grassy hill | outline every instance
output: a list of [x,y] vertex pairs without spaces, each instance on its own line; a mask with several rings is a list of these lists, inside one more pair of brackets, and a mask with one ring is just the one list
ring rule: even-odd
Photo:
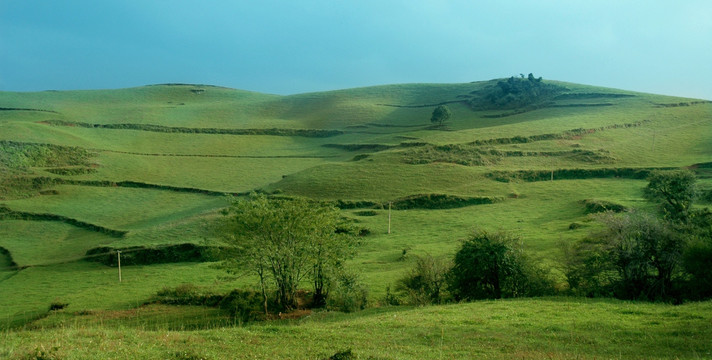
[[[229,203],[227,195],[255,191],[371,205],[368,216],[360,209],[343,209],[343,213],[370,231],[350,266],[360,274],[374,303],[411,265],[413,255],[449,255],[475,227],[506,230],[522,236],[526,250],[558,272],[561,244],[581,239],[596,226],[587,215],[582,199],[606,200],[628,207],[648,207],[642,196],[646,173],[654,168],[695,168],[703,186],[712,187],[712,176],[703,165],[712,162],[712,102],[655,95],[545,80],[551,91],[535,95],[522,91],[502,96],[497,80],[459,84],[405,84],[281,96],[202,85],[173,84],[114,90],[23,93],[0,92],[0,251],[0,322],[11,328],[45,316],[51,302],[67,303],[64,314],[132,310],[163,288],[191,282],[214,292],[255,285],[252,278],[230,276],[205,261],[126,266],[119,285],[115,268],[86,260],[86,252],[95,248],[164,247],[186,243],[202,245],[211,238],[210,224]],[[387,234],[387,203],[405,203],[401,199],[444,195],[460,199],[490,199],[486,203],[454,208],[428,203],[392,210],[392,234]],[[432,126],[429,115],[437,104],[447,104],[454,114],[444,127]],[[328,323],[347,324],[355,320],[335,317]],[[395,357],[405,359],[413,348]],[[572,222],[583,226],[570,230]]]

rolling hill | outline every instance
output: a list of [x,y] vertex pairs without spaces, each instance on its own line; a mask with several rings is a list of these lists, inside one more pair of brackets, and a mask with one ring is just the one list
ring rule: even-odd
[[[116,278],[116,268],[89,259],[86,252],[106,249],[166,248],[185,243],[205,246],[213,235],[209,225],[230,202],[228,195],[242,195],[257,191],[278,196],[301,196],[334,202],[368,234],[351,265],[361,276],[375,302],[410,267],[412,255],[451,255],[460,241],[476,227],[510,231],[521,236],[526,250],[557,273],[562,244],[580,239],[597,226],[587,214],[583,199],[603,200],[629,207],[650,207],[641,196],[647,174],[653,169],[684,168],[696,170],[702,187],[712,187],[712,101],[671,97],[553,81],[525,79],[511,78],[460,84],[403,84],[281,96],[204,85],[166,84],[126,89],[24,93],[0,92],[0,322],[12,326],[28,324],[44,315],[51,302],[67,303],[66,312],[123,311],[136,308],[162,288],[193,282],[217,292],[253,284],[253,279],[231,277],[205,261],[127,265],[120,285]],[[434,107],[446,103],[452,111],[452,118],[440,127],[429,122]],[[387,234],[389,202],[393,206],[391,234]]]

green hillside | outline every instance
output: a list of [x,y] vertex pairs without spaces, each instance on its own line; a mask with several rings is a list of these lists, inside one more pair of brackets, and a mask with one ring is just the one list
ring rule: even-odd
[[[650,207],[642,192],[649,171],[664,168],[695,169],[702,187],[712,188],[712,102],[543,80],[546,87],[520,89],[514,80],[498,79],[464,84],[413,84],[381,86],[285,96],[264,94],[204,85],[172,84],[115,90],[73,91],[25,93],[0,92],[0,251],[0,323],[12,327],[27,325],[44,316],[51,302],[67,303],[66,314],[134,310],[162,288],[192,283],[221,294],[256,284],[253,278],[230,276],[210,263],[200,261],[124,266],[123,282],[118,284],[116,268],[86,259],[87,251],[104,247],[120,249],[136,246],[162,248],[180,244],[210,245],[212,222],[229,203],[229,195],[243,195],[256,191],[282,196],[296,195],[356,205],[343,207],[341,212],[369,232],[349,266],[361,275],[373,304],[411,267],[414,255],[452,255],[459,243],[475,228],[506,230],[522,236],[525,249],[560,278],[561,245],[581,239],[597,226],[586,213],[582,199],[605,200],[628,207]],[[425,202],[417,206],[405,206],[404,198],[435,195],[482,202],[464,207],[437,206]],[[453,116],[441,127],[430,122],[431,113],[438,104],[447,104]],[[336,324],[358,322],[372,317],[401,315],[377,312],[360,318],[318,320]],[[391,217],[391,231],[388,235],[388,202],[395,204]],[[55,314],[44,320],[50,325],[65,315]],[[391,358],[388,354],[366,351],[364,355]],[[178,335],[203,339],[219,334]],[[558,358],[590,352],[583,348]],[[407,350],[392,358],[415,357]],[[428,334],[437,344],[441,331],[436,327],[436,334]],[[602,349],[601,357],[620,356]],[[430,321],[441,321],[438,314],[428,314]],[[314,324],[314,328],[309,336],[322,337]],[[2,335],[15,342],[18,335]]]

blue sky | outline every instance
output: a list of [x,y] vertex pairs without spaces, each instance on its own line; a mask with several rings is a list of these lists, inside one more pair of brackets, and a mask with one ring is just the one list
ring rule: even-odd
[[221,1],[77,0],[0,0],[0,91],[24,91],[119,88],[171,82],[210,84],[269,93],[288,94],[394,83],[443,83],[476,81],[529,73],[551,79],[654,93],[712,99],[712,0],[645,1],[605,0],[472,1],[380,0]]

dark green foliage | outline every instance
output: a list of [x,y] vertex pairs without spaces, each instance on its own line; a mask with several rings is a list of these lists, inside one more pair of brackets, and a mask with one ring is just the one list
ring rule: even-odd
[[13,260],[12,256],[9,250],[1,246],[0,247],[0,271],[8,270],[10,269],[14,269],[17,267],[17,263]]
[[107,228],[102,226],[88,223],[75,219],[59,215],[44,213],[34,213],[14,211],[0,204],[0,220],[6,219],[32,221],[55,221],[64,223],[91,231],[102,233],[110,236],[119,238],[126,235],[127,231],[116,230]]
[[399,279],[396,289],[405,295],[409,302],[414,305],[440,304],[447,300],[447,275],[450,270],[451,266],[449,262],[441,258],[435,258],[428,255],[424,257],[418,257],[414,266],[403,278]]
[[506,297],[537,296],[553,292],[553,284],[548,275],[537,267],[523,254],[519,239],[504,233],[491,233],[484,231],[478,231],[464,241],[455,256],[452,269],[449,274],[449,289],[456,300],[495,299]]
[[[574,168],[572,169],[557,169],[553,171],[553,176],[554,180],[571,179],[612,178],[646,179],[654,169],[650,168],[609,168],[579,169]],[[550,181],[552,176],[552,171],[548,170],[520,170],[518,171],[496,171],[485,174],[486,176],[500,182],[509,182],[518,180],[530,182],[539,181]]]
[[368,290],[361,281],[357,274],[348,272],[342,270],[332,277],[332,285],[326,300],[326,307],[330,310],[346,312],[351,312],[361,310],[365,308],[368,302]]
[[560,100],[583,99],[588,99],[609,98],[622,98],[635,97],[635,95],[627,94],[605,93],[565,93],[555,97],[554,100]]
[[470,106],[474,109],[479,110],[516,109],[534,106],[545,103],[561,93],[567,89],[561,86],[547,83],[540,78],[535,78],[531,72],[527,78],[520,78],[510,77],[509,79],[498,81],[495,85],[491,85],[480,91],[474,92],[472,97],[469,101]]
[[694,173],[688,170],[676,170],[674,171],[654,171],[650,173],[648,186],[645,189],[645,194],[647,198],[658,203],[665,218],[671,221],[684,223],[688,221],[692,203],[696,195],[696,188],[695,184],[696,180]]
[[[228,311],[231,316],[238,319],[242,322],[254,321],[264,319],[263,306],[263,300],[262,296],[259,292],[250,290],[233,290],[228,295],[221,299],[219,305],[221,309]],[[268,301],[268,308],[275,310],[277,309],[276,305],[274,301]]]
[[370,154],[360,154],[355,156],[354,156],[351,161],[358,161],[369,158],[370,156]]
[[684,245],[679,233],[673,232],[667,224],[651,215],[642,213],[627,213],[623,215],[615,215],[608,213],[599,217],[606,227],[604,231],[575,245],[567,254],[567,269],[566,273],[571,288],[576,293],[594,296],[613,294],[622,299],[668,300],[676,297],[673,284],[674,276],[678,272]]
[[170,358],[168,359],[177,360],[206,360],[207,358],[206,356],[200,355],[188,350],[183,350],[181,351],[177,351],[172,353]]
[[58,300],[56,300],[52,302],[49,307],[49,311],[56,311],[61,310],[65,308],[69,305],[68,303],[64,303]]
[[611,202],[603,200],[591,199],[585,199],[581,201],[584,205],[586,214],[590,214],[603,212],[610,211],[618,213],[626,211],[627,209],[625,206]]
[[398,147],[397,145],[375,144],[323,144],[322,147],[334,148],[343,150],[348,151],[368,151],[377,152],[386,150]]
[[601,238],[595,237],[589,237],[568,246],[564,246],[564,258],[563,258],[565,273],[569,286],[570,292],[575,295],[591,297],[609,297],[614,295],[614,288],[619,276],[609,256],[610,248],[609,244]]
[[58,175],[69,176],[78,175],[89,174],[97,172],[97,170],[93,168],[81,167],[62,167],[58,168],[45,169],[49,172]]
[[448,120],[451,117],[452,113],[447,105],[439,105],[433,110],[430,121],[435,124],[442,126],[444,122]]
[[[261,294],[259,292],[248,290],[233,290],[226,295],[205,292],[200,288],[192,284],[183,284],[173,288],[165,288],[157,292],[157,294],[148,300],[146,304],[156,303],[170,305],[184,305],[214,307],[218,307],[240,322],[245,322],[265,319],[262,311],[263,301]],[[271,308],[275,310],[274,302],[269,302]]]
[[347,349],[347,350],[337,352],[331,356],[327,358],[322,359],[324,360],[350,360],[358,358],[353,354],[351,349]]
[[397,199],[392,202],[392,208],[401,210],[410,209],[448,209],[457,208],[475,205],[492,204],[503,199],[499,197],[461,197],[453,195],[439,194],[419,194]]
[[145,265],[165,263],[188,262],[203,262],[216,260],[215,249],[211,247],[204,246],[188,243],[183,244],[169,245],[151,248],[151,247],[138,246],[123,248],[99,247],[88,250],[85,255],[87,260],[101,263],[108,266],[117,266],[118,260],[117,251],[121,251],[121,261],[122,265]]
[[699,300],[712,298],[712,237],[694,239],[683,253],[682,264],[686,272],[691,276],[686,285],[686,294],[690,299]]
[[201,128],[171,127],[147,124],[95,124],[57,120],[46,121],[49,125],[64,126],[75,126],[87,128],[117,129],[130,130],[136,130],[153,132],[170,133],[209,134],[236,135],[260,135],[283,136],[294,136],[320,138],[325,137],[329,137],[343,134],[343,132],[338,130],[306,129],[280,129],[276,128],[266,129],[235,129],[213,128]]
[[368,216],[366,217],[374,216],[378,215],[378,212],[374,210],[361,210],[363,211],[358,211],[354,213],[358,216]]

